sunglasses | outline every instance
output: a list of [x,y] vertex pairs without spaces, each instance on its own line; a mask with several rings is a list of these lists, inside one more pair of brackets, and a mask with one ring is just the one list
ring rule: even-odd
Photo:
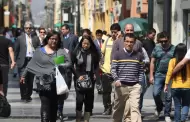
[[158,42],[163,43],[167,43],[169,41],[167,40],[161,40]]
[[39,32],[42,33],[46,33],[44,32]]
[[25,29],[33,29],[30,27],[25,27]]

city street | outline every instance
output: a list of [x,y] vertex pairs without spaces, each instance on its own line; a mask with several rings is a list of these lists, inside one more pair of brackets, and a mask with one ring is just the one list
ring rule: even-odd
[[[21,102],[20,97],[19,89],[18,84],[18,78],[13,78],[11,73],[10,75],[9,73],[9,84],[8,95],[7,97],[9,102],[10,102],[12,109],[11,117],[10,117],[7,119],[5,119],[1,118],[1,122],[36,122],[40,121],[40,101],[38,96],[39,95],[34,92],[32,98],[33,99],[32,102],[28,103]],[[154,108],[155,110],[154,102],[152,98],[152,87],[150,87],[147,92],[145,96],[144,103],[143,112],[144,118],[144,122],[154,122]],[[102,96],[97,94],[97,91],[95,91],[95,101],[94,106],[93,115],[91,119],[91,122],[108,122],[112,121],[111,116],[104,116],[100,114],[103,112]],[[67,116],[68,116],[67,122],[74,122],[75,120],[75,92],[73,86],[68,97],[68,98],[65,103],[64,110],[64,115]],[[162,122],[164,121],[163,112],[162,112],[160,121],[158,122]],[[173,111],[172,114],[173,116]]]

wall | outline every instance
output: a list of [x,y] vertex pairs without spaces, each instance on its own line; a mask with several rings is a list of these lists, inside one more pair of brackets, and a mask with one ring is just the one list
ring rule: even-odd
[[60,12],[61,14],[60,8],[61,4],[61,0],[53,0],[55,1],[54,14],[54,24],[55,24],[61,21],[60,18]]
[[[148,13],[148,4],[147,0],[131,0],[131,17],[141,17],[141,14],[145,14]],[[141,11],[139,14],[137,11],[137,2],[140,1],[141,3]]]
[[172,31],[171,34],[171,38],[172,44],[176,45],[181,42],[183,42],[184,38],[183,22],[183,12],[180,5],[181,5],[181,0],[172,0],[172,11],[171,24],[172,22],[171,31]]
[[[157,4],[156,0],[154,0],[154,8],[153,23],[153,28],[157,30],[156,31],[158,34],[159,32],[163,31],[163,4]],[[155,41],[157,39],[156,37]]]

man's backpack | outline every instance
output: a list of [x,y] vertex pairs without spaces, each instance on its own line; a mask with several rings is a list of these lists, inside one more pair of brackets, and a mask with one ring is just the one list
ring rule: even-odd
[[0,117],[9,117],[11,113],[11,106],[8,102],[6,98],[7,97],[5,97],[1,95],[0,96]]

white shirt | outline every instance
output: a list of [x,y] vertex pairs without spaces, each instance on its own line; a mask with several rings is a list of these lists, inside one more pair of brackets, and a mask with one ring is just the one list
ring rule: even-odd
[[187,54],[186,52],[185,58],[190,60],[190,49],[188,49]]
[[[32,40],[31,35],[27,36],[29,35],[25,34],[26,40],[26,46],[27,48],[26,57],[33,57],[34,49],[32,42]],[[30,36],[30,37],[29,38],[29,36]]]

